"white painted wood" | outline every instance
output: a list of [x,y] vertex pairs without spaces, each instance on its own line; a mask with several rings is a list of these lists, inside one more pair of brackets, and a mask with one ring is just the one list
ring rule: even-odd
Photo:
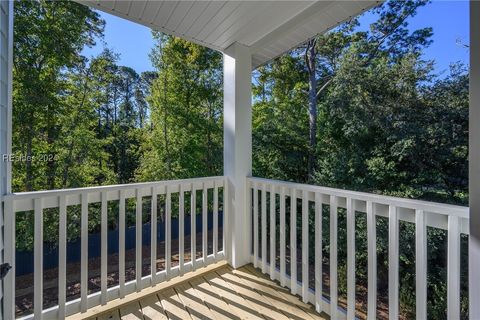
[[67,242],[67,215],[66,198],[62,194],[59,198],[59,265],[58,269],[59,273],[58,275],[59,279],[58,286],[58,296],[59,314],[58,312],[59,319],[65,318],[66,289],[66,274]]
[[184,274],[184,250],[185,252],[184,245],[184,236],[185,232],[184,221],[184,194],[183,187],[184,186],[180,185],[179,200],[179,266],[180,274]]
[[12,154],[12,116],[13,54],[13,23],[14,15],[13,11],[14,1],[2,1],[0,5],[0,100],[0,158],[0,198],[0,264],[7,263],[12,267],[0,285],[0,301],[3,305],[0,314],[0,319],[13,319],[15,311],[15,230],[8,230],[8,228],[15,227],[15,219],[14,212],[10,211],[13,207],[13,202],[7,205],[7,201],[3,203],[3,196],[11,193],[12,177],[12,161],[7,161],[2,157]]
[[367,226],[368,258],[368,299],[367,318],[370,320],[376,319],[377,299],[377,263],[376,240],[376,220],[373,205],[371,201],[367,201],[366,208],[367,206]]
[[251,238],[251,208],[247,207],[248,201],[247,181],[246,177],[250,176],[252,171],[252,119],[251,78],[252,62],[249,48],[239,43],[234,43],[225,50],[223,58],[224,70],[224,164],[224,173],[229,192],[227,202],[229,215],[231,216],[231,234],[227,235],[232,238],[228,242],[232,245],[230,249],[232,266],[237,268],[250,262]]
[[81,266],[80,297],[81,301],[80,304],[80,308],[81,312],[85,312],[87,309],[88,282],[88,211],[88,193],[85,192],[81,194]]
[[208,250],[208,199],[208,190],[206,186],[204,184],[202,194],[202,240],[203,238],[202,246],[203,262],[205,266],[207,262]]
[[253,189],[253,240],[253,253],[254,257],[253,262],[255,268],[259,267],[258,266],[258,233],[259,229],[258,224],[258,191],[257,186],[258,185],[254,184]]
[[469,313],[470,319],[480,319],[480,285],[471,285],[480,283],[480,250],[480,138],[480,126],[479,122],[480,116],[480,62],[478,58],[480,55],[480,1],[470,1],[470,37],[469,48],[470,52],[469,75],[469,180],[469,204],[470,208],[469,217],[469,271]]
[[137,292],[140,292],[143,288],[141,278],[142,280],[142,269],[143,265],[142,260],[142,246],[143,248],[142,241],[142,197],[138,188],[136,191],[136,230],[136,251],[135,249],[136,255],[136,280]]
[[[255,49],[254,61],[256,66],[276,57],[306,41],[316,35],[326,32],[342,22],[355,16],[367,9],[378,4],[378,1],[321,1],[317,2],[305,1],[246,1],[197,1],[168,1],[138,1],[134,0],[114,1],[100,1],[76,0],[82,3],[170,35],[176,36],[215,50],[223,51],[233,43],[242,43]],[[270,52],[266,57],[260,53],[265,47]]]
[[197,235],[196,226],[196,190],[193,184],[192,183],[191,192],[191,260],[194,271],[196,268],[196,233]]
[[4,204],[5,221],[4,219],[5,226],[4,235],[5,236],[4,261],[10,264],[11,270],[7,274],[4,280],[4,319],[15,319],[15,274],[16,270],[15,265],[15,257],[16,221],[16,217],[13,198],[6,198]]
[[107,300],[107,269],[108,263],[107,258],[108,254],[107,247],[108,240],[107,235],[108,231],[107,210],[107,192],[101,192],[101,303],[102,305],[106,304]]
[[355,212],[353,206],[353,201],[351,198],[347,198],[347,240],[347,319],[351,320],[355,319],[355,254]]
[[286,227],[285,204],[286,199],[285,198],[285,187],[281,187],[280,197],[279,202],[280,200],[280,282],[283,287],[287,286],[286,285],[286,238],[285,231]]
[[266,209],[266,185],[264,184],[262,185],[261,194],[262,195],[261,202],[261,254],[262,268],[262,272],[265,273],[267,272],[267,223],[266,216],[267,218]]
[[218,256],[218,241],[219,233],[218,235],[219,215],[219,202],[218,195],[219,191],[218,188],[218,184],[216,181],[214,185],[213,196],[213,254],[216,259]]
[[416,315],[417,319],[427,319],[427,232],[425,220],[425,214],[423,210],[416,210],[415,225],[416,247],[416,254],[415,258],[416,264]]
[[[10,212],[5,222],[13,225],[6,234],[7,238],[6,257],[11,262],[14,258],[14,247],[15,243],[14,228],[14,212],[19,212],[15,205],[17,196],[20,196],[23,200],[32,202],[35,213],[35,251],[35,269],[34,277],[36,281],[34,299],[37,303],[37,308],[31,316],[49,318],[63,318],[78,312],[83,312],[98,305],[134,292],[141,286],[142,288],[157,283],[159,279],[165,279],[167,275],[167,270],[157,273],[154,266],[153,270],[154,273],[140,279],[139,285],[136,280],[125,284],[125,202],[126,194],[136,198],[137,204],[142,202],[142,196],[152,196],[152,216],[156,215],[156,193],[165,193],[163,181],[146,189],[144,186],[137,188],[127,188],[123,186],[102,188],[94,192],[89,189],[56,190],[45,192],[29,192],[27,197],[26,193],[9,195],[5,199],[5,213]],[[44,202],[48,203],[50,208],[59,208],[59,301],[61,305],[43,311],[41,301],[43,276],[42,271],[43,266],[42,261],[43,241],[37,241],[42,232],[43,225],[40,215],[45,209]],[[66,227],[67,217],[67,206],[70,202],[78,197],[81,207],[81,255],[80,298],[74,301],[65,302],[66,290],[66,257],[67,231]],[[101,254],[100,291],[88,295],[88,226],[89,204],[101,202],[100,212],[101,222]],[[113,199],[119,199],[119,286],[107,288],[106,275],[108,263],[108,250],[106,238],[108,234],[108,202]],[[185,183],[175,184],[168,184],[167,207],[167,212],[171,211],[171,192],[184,192]],[[211,178],[210,182],[192,183],[192,189],[199,185],[208,188],[222,186],[222,180],[217,178]],[[195,262],[207,265],[226,258],[224,252],[218,252],[217,258],[210,254],[204,264],[203,259],[195,259]],[[181,275],[180,265],[170,269],[168,275],[172,277]],[[184,264],[185,272],[193,271],[193,262]],[[151,263],[155,264],[155,255],[151,255]],[[7,286],[14,286],[14,280],[11,285],[6,281]],[[138,218],[138,211],[141,207],[137,206],[136,213]],[[156,222],[156,217],[153,217],[152,222]],[[188,191],[192,190],[188,185]],[[6,302],[10,302],[6,296]],[[13,301],[13,295],[9,298]],[[156,230],[151,233],[155,234]]]
[[276,246],[276,195],[273,186],[270,186],[270,272],[269,270],[271,280],[275,280],[276,257],[276,251],[277,253]]
[[157,192],[155,187],[152,187],[151,190],[152,195],[151,199],[150,208],[150,228],[151,226],[150,235],[150,274],[152,278],[152,287],[157,281],[157,225],[158,227],[157,220]]
[[168,185],[166,188],[165,221],[165,274],[168,279],[171,275],[171,238],[171,189]]
[[[232,261],[231,256],[231,242],[230,244],[231,237],[227,237],[227,234],[231,234],[230,227],[231,226],[230,219],[231,219],[230,214],[230,207],[228,204],[228,199],[230,199],[228,182],[225,178],[222,182],[223,189],[222,206],[223,215],[222,224],[222,242],[223,247],[222,249],[227,261]],[[250,208],[250,198],[251,197],[247,196],[247,207]],[[248,191],[245,192],[248,194]]]
[[330,196],[330,315],[331,319],[338,319],[338,264],[337,258],[338,254],[338,244],[337,246],[338,238],[337,234],[338,232],[338,200],[336,196]]
[[290,290],[291,288],[291,293],[295,295],[297,292],[297,231],[297,227],[296,229],[297,223],[297,193],[295,188],[291,189],[290,196],[290,263],[291,285]]
[[309,301],[309,211],[308,192],[302,189],[302,294],[303,302],[308,303]]
[[321,194],[315,192],[315,308],[318,313],[320,313],[323,311],[322,304],[322,298],[323,284],[322,279],[323,275],[322,266],[322,209]]
[[453,216],[449,216],[448,223],[448,242],[447,275],[447,317],[449,320],[460,319],[460,240],[459,219]]
[[34,200],[34,208],[35,206],[34,215],[34,315],[35,319],[43,319],[43,313],[42,315],[43,307],[43,214],[42,199],[40,198]]
[[[364,212],[366,207],[365,203],[369,201],[379,205],[374,214],[388,217],[388,206],[393,205],[405,209],[401,218],[405,221],[414,222],[414,210],[419,209],[427,212],[436,213],[432,216],[447,216],[452,215],[464,219],[468,219],[468,208],[466,207],[426,201],[386,196],[375,194],[347,190],[297,183],[275,180],[260,178],[249,178],[249,182],[266,183],[278,187],[283,186],[290,189],[294,188],[308,191],[312,193],[316,192],[328,195],[334,195],[340,198],[350,198],[354,199],[358,202],[363,202],[360,206]],[[343,199],[341,207],[345,207],[345,202]],[[403,214],[411,212],[411,216]],[[328,204],[328,201],[322,200],[324,203]],[[438,228],[441,228],[441,224],[439,224]]]
[[[12,153],[12,109],[13,59],[13,9],[14,1],[3,2],[0,8],[0,71],[1,69],[0,78],[1,89],[0,100],[0,156],[2,156],[0,163],[0,196],[11,193],[11,181],[12,161],[6,161],[3,157]],[[2,235],[3,230],[0,228],[0,235]],[[3,256],[0,255],[0,259],[3,261]]]
[[389,319],[391,320],[398,319],[399,315],[399,230],[397,208],[394,206],[389,206],[389,252],[388,250],[389,257],[389,290],[388,288],[389,296]]
[[119,294],[122,299],[125,295],[125,238],[125,230],[126,226],[125,221],[125,191],[120,189],[119,194]]

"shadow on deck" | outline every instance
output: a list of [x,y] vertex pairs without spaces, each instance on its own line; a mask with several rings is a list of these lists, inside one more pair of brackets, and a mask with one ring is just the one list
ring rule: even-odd
[[143,319],[147,320],[162,319],[184,320],[191,319],[272,319],[276,320],[299,319],[328,319],[328,315],[316,313],[312,305],[303,303],[299,297],[292,295],[289,291],[270,279],[250,265],[234,270],[223,262],[196,271],[182,277],[178,277],[159,285],[111,302],[106,305],[91,309],[87,313],[74,315],[69,318],[70,320],[85,319],[125,319],[132,320]]

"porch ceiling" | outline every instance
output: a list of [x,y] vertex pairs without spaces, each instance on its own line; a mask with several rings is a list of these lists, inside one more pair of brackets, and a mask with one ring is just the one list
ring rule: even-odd
[[222,52],[236,41],[252,48],[252,62],[254,68],[280,55],[306,41],[317,34],[325,32],[349,18],[357,15],[379,3],[381,1],[368,0],[348,1],[344,0],[336,1],[225,1],[161,1],[151,0],[147,1],[129,0],[97,1],[77,0],[81,3],[146,26],[164,33],[177,36],[196,43]]

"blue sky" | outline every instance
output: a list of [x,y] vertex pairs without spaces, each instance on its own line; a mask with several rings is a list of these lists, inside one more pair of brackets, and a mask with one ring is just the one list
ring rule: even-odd
[[[429,26],[433,27],[433,43],[425,52],[425,59],[432,59],[436,61],[435,70],[438,74],[448,69],[451,62],[461,61],[468,65],[469,54],[468,50],[457,42],[469,44],[469,1],[452,1],[434,0],[433,2],[419,9],[417,15],[409,20],[409,26],[412,30]],[[105,13],[100,13],[106,22],[104,42],[106,46],[120,54],[120,64],[132,67],[138,72],[153,70],[148,56],[153,45],[150,28],[145,27]],[[99,42],[95,48],[86,48],[83,53],[87,56],[95,55],[102,51],[104,44]],[[375,17],[367,12],[360,20],[362,26],[367,26]]]

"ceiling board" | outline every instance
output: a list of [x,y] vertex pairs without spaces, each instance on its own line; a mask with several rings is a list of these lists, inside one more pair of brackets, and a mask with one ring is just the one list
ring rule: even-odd
[[251,48],[253,65],[255,67],[268,61],[305,42],[317,34],[326,32],[340,23],[379,3],[379,1],[370,0],[316,1],[312,0],[284,1],[265,0],[261,1],[228,1],[206,0],[190,1],[122,0],[104,0],[100,1],[76,0],[79,2],[168,34],[181,37],[192,42],[220,51],[225,51],[232,43],[239,42]]

